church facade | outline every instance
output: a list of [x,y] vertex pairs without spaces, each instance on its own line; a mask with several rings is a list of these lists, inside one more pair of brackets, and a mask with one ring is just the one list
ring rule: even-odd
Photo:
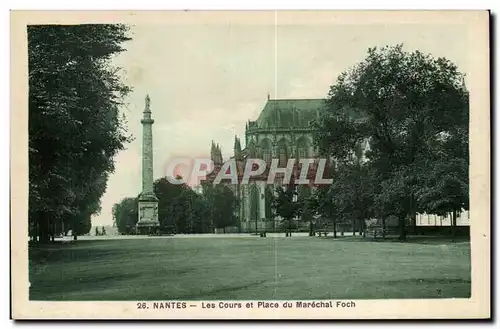
[[[313,131],[312,122],[319,116],[325,105],[325,99],[268,99],[268,100],[256,121],[247,121],[245,132],[245,148],[241,144],[241,140],[235,135],[234,147],[232,160],[235,160],[240,180],[248,159],[263,159],[267,164],[266,171],[260,175],[251,178],[248,184],[228,184],[239,199],[239,208],[237,214],[241,232],[257,232],[265,230],[275,230],[280,224],[280,218],[275,218],[271,211],[271,199],[276,187],[282,185],[282,179],[278,174],[275,182],[269,185],[267,181],[270,164],[273,159],[278,159],[278,166],[282,168],[286,167],[289,159],[317,158],[317,150],[313,143]],[[207,177],[207,181],[212,181],[219,171],[223,163],[221,150],[218,144],[212,143],[211,158],[215,167],[213,172]],[[313,180],[315,176],[317,163],[312,163],[307,178]]]

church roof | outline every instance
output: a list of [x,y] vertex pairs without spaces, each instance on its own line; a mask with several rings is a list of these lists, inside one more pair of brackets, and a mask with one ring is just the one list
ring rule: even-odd
[[268,100],[257,121],[258,128],[286,128],[295,127],[300,128],[305,127],[309,127],[311,121],[315,119],[319,113],[316,112],[324,110],[325,104],[325,99],[282,99],[278,100]]
[[[326,106],[326,99],[276,99],[274,100],[268,100],[264,108],[255,122],[258,128],[305,128],[310,127],[310,122],[319,117]],[[339,114],[343,113],[355,120],[365,119],[363,115],[352,109],[344,109],[338,112]]]

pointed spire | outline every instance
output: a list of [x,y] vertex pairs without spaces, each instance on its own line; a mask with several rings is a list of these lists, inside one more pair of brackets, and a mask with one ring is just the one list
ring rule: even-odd
[[235,134],[234,151],[234,156],[236,160],[241,160],[241,145],[240,140]]
[[211,160],[217,165],[222,164],[222,156],[219,144],[212,141]]
[[213,139],[212,141],[210,155],[211,160],[214,162],[215,162],[215,145]]
[[151,100],[150,99],[149,94],[147,94],[145,100],[145,112],[150,112],[150,104]]
[[461,86],[464,91],[467,91],[467,89],[465,81],[465,75],[463,75],[462,78],[462,84]]
[[214,143],[213,146],[213,151],[212,156],[211,158],[215,165],[219,165],[222,164],[222,156],[220,148],[219,143]]

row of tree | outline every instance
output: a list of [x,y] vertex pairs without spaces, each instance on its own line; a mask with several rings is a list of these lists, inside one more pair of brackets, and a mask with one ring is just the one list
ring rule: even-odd
[[[404,52],[402,45],[378,49],[369,49],[367,58],[340,76],[329,92],[326,112],[316,124],[315,142],[323,155],[334,159],[327,174],[335,180],[331,186],[321,186],[312,194],[298,196],[297,188],[292,184],[283,189],[278,189],[272,202],[273,213],[287,220],[299,215],[309,219],[321,215],[334,221],[350,219],[363,224],[367,218],[398,217],[401,239],[405,238],[407,225],[414,222],[416,212],[443,215],[452,212],[452,223],[456,226],[456,213],[469,207],[469,173],[468,142],[469,96],[463,82],[465,78],[449,60],[415,52]],[[54,26],[28,26],[29,92],[29,211],[30,236],[45,242],[55,235],[72,231],[75,236],[88,233],[91,228],[90,217],[100,212],[100,199],[106,188],[108,176],[114,169],[114,157],[131,138],[126,132],[124,118],[119,116],[119,108],[130,89],[120,82],[118,68],[110,66],[110,58],[124,50],[121,45],[128,40],[126,27],[122,25],[94,25]],[[237,225],[235,213],[238,203],[232,190],[222,185],[206,188],[202,196],[184,185],[171,185],[165,178],[155,181],[155,191],[160,200],[159,217],[163,229],[181,233],[210,232],[214,229]],[[126,198],[113,207],[113,215],[120,232],[127,232],[137,223],[137,198]],[[367,141],[370,147],[364,155],[361,148]]]
[[[236,213],[238,202],[233,190],[223,185],[209,186],[204,186],[204,194],[199,194],[185,184],[178,185],[172,184],[165,178],[160,178],[154,182],[154,191],[159,200],[158,205],[158,216],[160,223],[160,231],[167,233],[213,233],[215,228],[224,229],[230,226],[238,225]],[[123,199],[113,206],[113,219],[120,234],[134,234],[136,224],[138,220],[138,197],[130,198]]]
[[[398,218],[401,239],[405,239],[408,226],[415,227],[416,213],[423,213],[441,215],[452,214],[452,227],[456,226],[457,213],[469,208],[469,155],[468,151],[469,115],[469,96],[464,84],[464,76],[453,63],[444,58],[434,58],[418,51],[405,52],[402,45],[369,49],[367,58],[339,76],[337,82],[330,88],[326,112],[316,124],[315,140],[321,154],[333,158],[331,174],[335,181],[330,187],[317,189],[314,206],[333,220],[349,218],[364,223],[367,218],[378,218],[382,220],[391,217]],[[362,145],[370,145],[363,154]]]
[[352,222],[352,230],[359,226],[363,231],[367,219],[373,218],[380,219],[385,229],[386,219],[397,218],[400,239],[405,239],[409,227],[416,228],[416,213],[443,215],[452,214],[452,235],[456,226],[457,213],[469,209],[469,155],[468,150],[469,96],[465,87],[464,78],[455,65],[445,58],[435,58],[417,51],[404,53],[402,45],[379,49],[369,49],[367,58],[339,76],[337,82],[331,87],[325,112],[315,124],[315,141],[322,156],[331,159],[325,175],[334,180],[332,185],[317,187],[313,193],[304,193],[292,182],[284,188],[277,188],[273,206],[276,213],[291,225],[292,219],[298,216],[311,220],[311,231],[314,216],[326,218],[336,234],[338,223]]
[[29,226],[32,239],[46,242],[55,235],[72,231],[75,236],[88,233],[91,228],[90,217],[100,211],[100,199],[105,191],[109,174],[114,171],[114,157],[131,138],[126,132],[124,118],[119,115],[119,108],[130,89],[120,81],[117,68],[110,64],[111,58],[124,50],[121,45],[128,40],[126,25],[58,25],[28,26],[29,96]]

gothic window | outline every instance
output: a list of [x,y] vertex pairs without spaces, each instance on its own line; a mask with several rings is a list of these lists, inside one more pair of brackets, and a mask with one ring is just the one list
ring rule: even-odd
[[276,155],[278,159],[278,166],[281,167],[286,167],[287,163],[288,160],[291,154],[287,139],[283,137],[278,142],[276,146]]
[[262,158],[266,163],[270,163],[272,158],[271,144],[269,140],[267,138],[263,138],[260,145],[261,147],[261,152]]
[[256,148],[254,143],[253,140],[252,140],[249,145],[249,155],[251,158],[255,158],[256,154]]
[[303,159],[307,157],[307,149],[306,151],[305,147],[302,146],[298,148],[298,153],[299,159]]
[[286,166],[287,162],[287,155],[286,148],[284,147],[280,147],[279,154],[279,166],[282,167]]
[[308,151],[309,146],[307,145],[309,144],[307,138],[305,137],[301,137],[297,142],[297,155],[299,158],[300,159],[304,159],[308,157],[309,156]]
[[265,216],[267,220],[272,219],[273,216],[272,211],[273,190],[272,187],[268,186],[267,186],[265,189]]
[[252,185],[250,189],[250,215],[251,221],[257,221],[259,218],[259,198],[260,194],[258,186]]
[[263,149],[263,159],[266,163],[270,163],[272,158],[272,154],[270,149]]

